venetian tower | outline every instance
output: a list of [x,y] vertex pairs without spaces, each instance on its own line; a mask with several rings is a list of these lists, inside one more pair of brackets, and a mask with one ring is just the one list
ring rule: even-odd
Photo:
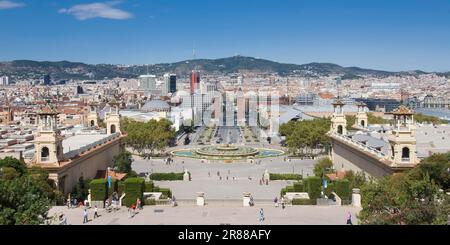
[[63,149],[62,142],[63,138],[60,133],[59,129],[57,127],[57,118],[58,114],[55,108],[48,104],[42,108],[37,112],[38,118],[38,124],[37,135],[35,141],[35,164],[55,165],[59,165],[59,163],[63,158]]
[[332,134],[336,134],[345,135],[347,134],[347,123],[343,110],[343,108],[345,104],[338,98],[334,103],[332,103],[334,110],[331,121],[331,127],[330,131]]
[[393,112],[395,123],[394,127],[389,137],[389,142],[391,146],[391,159],[394,165],[416,165],[419,161],[416,154],[416,127],[414,121],[414,112],[405,106],[402,105]]
[[107,129],[107,134],[110,135],[116,133],[121,133],[120,128],[120,120],[119,107],[119,103],[115,100],[113,100],[109,103],[110,107],[110,111],[106,113],[105,118],[106,125]]

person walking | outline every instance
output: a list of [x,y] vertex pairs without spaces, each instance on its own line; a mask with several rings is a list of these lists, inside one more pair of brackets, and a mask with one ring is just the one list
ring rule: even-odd
[[95,204],[94,215],[94,219],[100,216],[98,214],[98,209],[96,205]]
[[350,212],[348,212],[347,215],[347,223],[346,221],[347,225],[352,225],[352,216]]
[[262,209],[261,207],[259,214],[260,214],[259,221],[262,222],[265,220],[264,213],[263,207]]
[[88,213],[86,208],[85,207],[83,214],[83,224],[87,223],[88,221]]
[[282,210],[283,209],[284,211],[285,207],[285,200],[283,196],[281,199]]
[[276,197],[275,196],[274,201],[275,207],[278,208],[279,206],[278,202],[278,198]]

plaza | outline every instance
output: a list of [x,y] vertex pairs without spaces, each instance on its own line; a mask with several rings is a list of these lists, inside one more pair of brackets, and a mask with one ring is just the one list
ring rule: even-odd
[[[225,203],[221,205],[200,207],[189,205],[181,205],[176,207],[164,206],[146,206],[141,210],[131,219],[128,215],[127,208],[123,206],[120,210],[109,213],[99,208],[99,213],[100,217],[93,219],[94,213],[93,209],[88,209],[89,217],[88,215],[89,222],[85,225],[219,225],[223,224],[238,225],[346,225],[346,214],[351,211],[353,224],[357,224],[357,219],[356,215],[360,209],[355,207],[335,206],[287,206],[284,210],[280,207],[276,208],[273,204],[257,205],[255,207],[247,208],[231,203]],[[67,207],[54,207],[49,211],[49,215],[65,213],[67,220],[68,225],[83,225],[83,208],[68,209]],[[259,212],[260,208],[264,208],[265,221],[259,223]]]

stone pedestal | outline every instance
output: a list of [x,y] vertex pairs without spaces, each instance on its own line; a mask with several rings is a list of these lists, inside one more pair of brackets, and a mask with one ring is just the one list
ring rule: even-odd
[[246,207],[250,207],[251,194],[249,193],[244,193],[243,196],[243,206]]
[[204,206],[205,204],[205,200],[204,193],[202,192],[198,192],[197,194],[197,198],[196,200],[197,206]]
[[190,177],[188,172],[186,169],[185,172],[183,176],[183,181],[190,181]]
[[270,175],[267,169],[266,168],[264,175],[264,180],[270,181]]
[[353,191],[352,198],[352,206],[357,207],[361,207],[361,200],[360,189],[356,189],[356,188],[351,191]]

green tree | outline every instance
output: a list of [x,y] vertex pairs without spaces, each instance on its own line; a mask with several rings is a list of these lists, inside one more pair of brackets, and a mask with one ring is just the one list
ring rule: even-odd
[[[127,133],[126,142],[129,145],[138,152],[142,154],[150,150],[150,155],[148,156],[153,156],[156,151],[163,152],[175,136],[175,131],[172,127],[172,123],[166,119],[162,119],[158,121],[153,119],[147,122],[139,122],[131,120],[127,121],[124,125],[124,131]],[[146,156],[148,154],[143,154]]]
[[314,166],[313,173],[314,171],[315,176],[320,177],[322,177],[322,175],[325,175],[333,172],[333,164],[331,160],[327,157],[319,160],[318,160]]
[[445,154],[434,154],[424,159],[413,169],[409,173],[411,178],[417,180],[423,179],[428,174],[432,180],[439,186],[444,190],[450,190],[450,152]]
[[27,224],[35,224],[33,225],[41,224],[45,219],[52,201],[48,187],[49,187],[46,182],[38,178],[28,175],[24,175],[10,180],[0,178],[0,224],[4,225]]
[[447,124],[448,122],[437,117],[425,115],[423,114],[418,113],[420,114],[415,114],[414,117],[415,121],[420,123],[424,123],[441,124]]
[[448,186],[448,161],[450,153],[445,154],[436,154],[422,160],[420,164],[413,169],[404,173],[391,175],[381,180],[373,181],[364,184],[361,189],[362,201],[362,205],[363,209],[360,213],[359,219],[362,224],[446,224],[450,210],[449,196],[440,191]]
[[132,169],[132,164],[133,160],[132,155],[131,153],[125,150],[124,150],[114,157],[114,167],[118,172],[125,173],[130,173]]
[[76,199],[77,200],[85,200],[87,197],[89,193],[89,186],[90,180],[85,180],[82,175],[79,179],[78,183],[76,185],[73,189],[72,194],[71,192],[71,197]]
[[330,128],[330,119],[316,119],[312,120],[309,120],[293,122],[289,122],[280,126],[279,134],[286,136],[286,142],[288,146],[289,150],[292,154],[309,154],[311,155],[313,151],[318,149],[325,150],[328,148],[330,143],[327,134]]
[[18,159],[11,157],[5,157],[5,158],[0,160],[0,168],[7,167],[13,168],[21,175],[23,175],[26,171],[27,168],[25,163],[18,160]]

